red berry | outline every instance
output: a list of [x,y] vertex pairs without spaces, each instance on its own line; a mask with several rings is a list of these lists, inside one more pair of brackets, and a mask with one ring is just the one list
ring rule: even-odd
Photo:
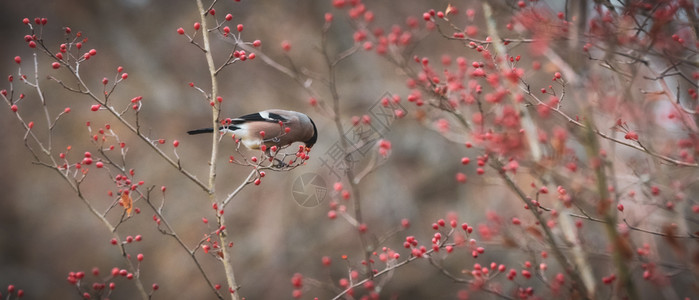
[[292,285],[297,288],[299,288],[303,286],[303,275],[299,274],[301,273],[296,273],[292,276],[291,281]]
[[260,40],[257,40],[253,41],[252,45],[255,47],[257,47],[261,46],[261,42]]
[[54,69],[58,69],[60,67],[60,63],[56,62],[53,62],[52,64],[52,68]]
[[18,107],[17,105],[13,105],[12,104],[11,109],[13,112],[17,112],[18,111]]
[[21,58],[20,56],[16,56],[14,59],[17,64],[20,64],[21,62]]
[[242,24],[238,24],[237,26],[237,30],[238,32],[242,32],[243,30],[243,26]]
[[97,104],[91,106],[91,111],[98,111],[100,109],[101,105]]
[[137,255],[137,260],[140,261],[142,261],[144,257],[144,255],[140,253]]
[[28,18],[24,18],[22,21],[25,25],[30,23],[30,20]]
[[199,30],[201,26],[202,25],[198,22],[195,22],[193,26],[193,27],[195,30]]
[[281,44],[283,50],[288,52],[290,50],[291,46],[289,42],[287,41],[283,41]]
[[124,81],[125,80],[128,78],[128,73],[123,73],[121,77]]
[[225,16],[226,21],[231,21],[233,18],[232,13],[231,15],[230,13]]
[[466,183],[467,179],[467,176],[463,173],[460,172],[456,174],[456,178],[457,182],[462,183]]
[[185,32],[183,28],[181,27],[177,29],[177,33],[181,35],[184,35]]
[[359,225],[358,229],[360,233],[365,233],[367,230],[367,225],[363,223]]
[[173,143],[173,145],[175,148],[179,146],[179,141],[178,140],[174,140]]

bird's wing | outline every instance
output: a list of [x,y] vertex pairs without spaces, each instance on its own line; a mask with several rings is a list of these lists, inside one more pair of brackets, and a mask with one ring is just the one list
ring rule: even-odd
[[284,122],[288,121],[288,119],[276,113],[263,111],[264,112],[260,112],[246,115],[230,120],[232,124],[238,124],[257,121],[277,123],[280,121]]

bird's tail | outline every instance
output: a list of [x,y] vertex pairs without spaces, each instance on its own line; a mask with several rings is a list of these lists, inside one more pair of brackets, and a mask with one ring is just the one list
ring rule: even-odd
[[187,131],[188,134],[190,135],[206,133],[210,133],[214,131],[213,128],[201,128],[203,129],[199,129]]

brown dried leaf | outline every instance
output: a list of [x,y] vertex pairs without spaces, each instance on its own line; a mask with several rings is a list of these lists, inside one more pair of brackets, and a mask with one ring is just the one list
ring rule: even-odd
[[666,224],[662,226],[662,231],[664,234],[664,239],[667,243],[675,252],[678,256],[683,257],[686,255],[686,249],[679,241],[676,237],[677,235],[677,226],[672,224]]
[[122,193],[121,195],[120,204],[124,207],[126,211],[128,216],[130,217],[132,214],[133,205],[133,201],[131,197],[130,197],[128,193]]
[[536,238],[540,240],[543,240],[543,236],[542,232],[536,227],[534,226],[531,226],[527,227],[526,231]]

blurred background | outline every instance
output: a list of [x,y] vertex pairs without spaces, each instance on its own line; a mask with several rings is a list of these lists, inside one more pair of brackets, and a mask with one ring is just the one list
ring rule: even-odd
[[[22,56],[21,72],[33,76],[31,52],[23,38],[28,32],[22,18],[47,17],[42,37],[53,51],[64,41],[63,26],[85,33],[85,49],[95,48],[99,53],[81,66],[81,76],[96,94],[101,92],[103,77],[113,82],[119,65],[130,75],[120,84],[111,99],[126,106],[129,99],[142,95],[141,128],[149,137],[168,140],[161,148],[173,156],[171,142],[178,139],[182,166],[206,183],[210,148],[208,137],[185,135],[186,130],[210,126],[210,106],[190,82],[208,91],[210,84],[203,53],[175,31],[181,26],[191,35],[193,22],[199,21],[195,2],[187,0],[61,1],[24,0],[0,2],[0,69],[4,75],[18,74],[14,56]],[[343,219],[328,220],[329,203],[335,196],[330,190],[337,180],[320,158],[328,159],[340,138],[328,113],[309,104],[309,94],[297,82],[266,65],[259,58],[229,66],[219,76],[224,116],[234,117],[270,108],[291,109],[307,113],[319,127],[319,139],[307,164],[290,172],[269,172],[260,186],[248,186],[226,207],[227,230],[235,244],[233,261],[241,294],[250,299],[291,299],[291,276],[297,272],[326,284],[347,276],[347,266],[340,256],[349,255],[349,264],[357,269],[362,258],[357,233]],[[23,144],[24,131],[9,109],[0,109],[0,163],[3,167],[0,180],[0,291],[10,282],[25,290],[25,299],[68,299],[80,296],[65,279],[72,270],[89,272],[96,266],[105,275],[114,267],[125,268],[117,247],[110,245],[111,235],[54,171],[32,163],[33,157]],[[401,242],[410,234],[427,244],[432,235],[431,223],[450,214],[478,229],[477,224],[494,222],[492,211],[505,220],[520,212],[522,204],[505,189],[494,174],[476,176],[475,169],[460,166],[461,157],[481,154],[448,140],[432,128],[437,116],[428,109],[418,109],[404,101],[408,114],[381,131],[381,136],[392,142],[392,153],[387,162],[360,182],[365,220],[371,233],[386,240],[379,246],[388,246],[409,257]],[[52,70],[48,59],[39,53],[40,81],[50,111],[55,115],[68,106],[73,110],[59,121],[53,132],[53,149],[70,147],[75,161],[86,151],[97,152],[84,122],[91,121],[93,130],[110,125],[128,147],[126,163],[147,186],[168,187],[164,196],[154,191],[152,199],[164,201],[164,214],[179,236],[191,247],[211,230],[201,218],[216,219],[207,194],[171,167],[106,112],[90,112],[91,99],[65,90],[45,77],[50,74],[74,85],[65,69]],[[329,46],[336,52],[351,47],[353,30],[348,24],[346,14],[333,8],[330,1],[276,1],[218,1],[216,17],[221,21],[228,12],[235,16],[229,25],[244,24],[242,37],[245,41],[262,40],[261,51],[283,65],[322,74],[328,73],[319,49],[325,12],[335,12],[335,21],[329,33]],[[126,246],[130,254],[144,253],[140,276],[146,287],[158,282],[157,299],[205,299],[214,298],[192,261],[175,240],[159,233],[152,219],[153,211],[143,202],[134,203],[142,212],[118,228],[122,236],[143,235],[143,241]],[[338,88],[341,96],[342,118],[349,127],[351,117],[364,115],[389,92],[405,99],[409,92],[403,72],[373,53],[360,51],[338,66]],[[424,260],[397,270],[381,294],[384,299],[453,299],[468,286],[455,284]],[[477,262],[488,264],[492,261],[518,267],[544,248],[539,242],[520,244],[524,251],[515,250],[502,241],[482,243],[489,250],[476,261],[467,250],[458,251],[442,264],[457,275]],[[448,1],[408,1],[367,2],[376,17],[375,22],[388,31],[393,23],[404,25],[408,16],[419,18],[428,9],[446,9]],[[229,155],[237,155],[229,138],[222,142],[216,194],[220,199],[235,189],[250,172],[250,168],[227,163]],[[83,192],[99,211],[104,211],[115,199],[107,194],[118,189],[105,171],[93,169],[82,186]],[[292,195],[293,183],[307,173],[321,175],[329,192],[320,205],[300,206]],[[470,62],[474,51],[466,51],[462,45],[431,34],[414,51],[437,62],[443,53],[465,56]],[[29,95],[19,107],[25,120],[35,120],[39,136],[46,137],[44,117],[36,93],[15,80],[15,89]],[[197,254],[212,280],[227,289],[221,266],[212,256]],[[132,283],[119,278],[111,299],[130,299],[136,295]],[[219,64],[230,54],[231,42],[214,34],[214,56]],[[539,80],[533,70],[528,75],[533,86],[550,83],[551,64],[545,64]],[[304,294],[303,298],[328,298],[337,293],[324,285]],[[607,254],[590,257],[601,275],[606,272]],[[411,228],[391,236],[382,236],[399,228],[403,218],[410,219]],[[323,102],[330,97],[322,82],[312,82]],[[480,10],[480,3],[469,1],[457,4],[462,16],[468,7]],[[453,177],[458,172],[466,172],[470,184],[459,185]],[[605,244],[594,234],[587,237],[590,245]],[[525,174],[518,179],[527,189],[532,179]],[[506,11],[498,12],[499,23],[509,23]],[[332,258],[331,268],[322,265],[321,256]],[[292,49],[286,54],[280,44],[288,40]],[[552,11],[563,10],[556,1],[549,1]],[[603,227],[591,222],[591,232]],[[110,220],[118,220],[118,214],[111,213]],[[560,272],[552,262],[551,273]],[[5,80],[0,89],[9,88]],[[526,57],[522,64],[532,64]]]

